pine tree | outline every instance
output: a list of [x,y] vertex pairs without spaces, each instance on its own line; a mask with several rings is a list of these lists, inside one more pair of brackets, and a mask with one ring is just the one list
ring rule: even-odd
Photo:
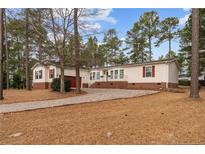
[[84,55],[84,61],[88,62],[87,63],[87,66],[90,67],[95,67],[99,65],[97,61],[98,61],[98,49],[97,38],[95,37],[89,37],[87,43],[86,43],[84,48],[85,48],[83,53]]
[[80,93],[80,85],[81,87],[80,82],[80,63],[79,65],[80,58],[79,60],[80,56],[80,42],[79,38],[78,25],[78,8],[74,8],[74,30],[75,46],[75,60],[76,76],[76,93]]
[[171,50],[172,52],[171,44],[172,40],[177,38],[178,36],[178,29],[177,29],[179,21],[178,18],[174,17],[169,17],[167,18],[166,18],[162,21],[160,23],[160,28],[157,38],[158,36],[158,41],[156,43],[157,48],[161,43],[162,43],[166,41],[170,42],[169,43],[169,48],[168,52],[169,54],[169,58],[171,58]]
[[106,54],[107,64],[114,65],[116,65],[117,64],[118,58],[120,54],[121,40],[119,39],[117,35],[117,31],[114,29],[110,29],[105,33],[104,38],[104,44],[107,52]]
[[159,20],[159,16],[158,16],[157,12],[153,11],[149,12],[145,12],[140,18],[140,22],[139,20],[141,26],[142,26],[143,35],[145,36],[148,41],[149,51],[149,61],[153,60],[152,59],[152,39],[156,37],[158,33]]
[[3,10],[4,9],[0,8],[0,100],[4,99],[3,98],[3,34],[4,36],[3,27]]
[[[180,51],[178,55],[180,56],[182,67],[187,67],[188,69],[188,73],[190,76],[191,72],[191,67],[192,59],[191,61],[192,53],[191,51],[192,47],[192,41],[191,43],[192,37],[192,32],[191,34],[192,28],[192,20],[191,15],[190,15],[185,25],[185,26],[182,30],[181,29],[179,34],[180,38]],[[204,44],[205,38],[205,27],[203,26],[205,23],[205,9],[199,9],[200,16],[199,35],[199,76],[201,72],[205,71],[205,52],[203,52],[205,49],[205,42]]]
[[199,98],[199,91],[198,84],[198,80],[199,58],[199,9],[194,8],[193,10],[192,8],[192,65],[191,80],[190,93],[190,97],[195,98]]
[[133,26],[131,30],[127,32],[127,36],[126,41],[125,41],[128,46],[128,49],[132,48],[131,49],[130,53],[129,51],[131,61],[134,63],[145,63],[143,62],[147,61],[147,56],[146,49],[148,46],[146,39],[142,32],[142,27],[139,22],[136,22]]
[[30,74],[30,70],[29,55],[29,9],[25,9],[25,59],[26,75],[26,88],[27,90],[31,90]]

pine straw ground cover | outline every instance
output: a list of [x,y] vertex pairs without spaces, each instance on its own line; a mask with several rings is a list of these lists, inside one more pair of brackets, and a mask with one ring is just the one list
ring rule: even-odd
[[24,90],[10,89],[8,90],[4,90],[4,101],[0,100],[0,104],[5,104],[14,103],[25,102],[34,101],[47,100],[58,99],[62,98],[71,97],[84,94],[87,92],[83,92],[80,94],[76,94],[74,90],[72,90],[69,92],[67,92],[63,95],[62,96],[59,92],[55,92],[50,90],[45,89],[41,89],[37,90],[37,89],[30,91]]
[[3,144],[205,144],[205,90],[200,91],[201,99],[194,101],[188,97],[189,93],[178,93],[164,92],[142,97],[99,102],[65,106],[31,111],[5,114],[0,116],[0,143]]

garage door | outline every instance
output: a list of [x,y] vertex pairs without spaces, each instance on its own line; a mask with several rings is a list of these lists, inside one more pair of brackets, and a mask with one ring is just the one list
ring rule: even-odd
[[[71,82],[71,87],[74,88],[76,87],[76,77],[74,76],[66,76],[63,78],[70,80]],[[81,76],[80,78],[80,86],[81,84]]]

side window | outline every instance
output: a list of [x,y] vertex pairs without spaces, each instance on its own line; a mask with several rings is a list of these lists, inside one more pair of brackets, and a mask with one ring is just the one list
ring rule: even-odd
[[39,77],[38,75],[39,79],[42,79],[42,70],[39,71]]
[[97,74],[96,79],[99,80],[100,78],[100,72],[97,72]]
[[93,76],[92,79],[95,80],[95,72],[93,72]]
[[115,73],[114,78],[117,79],[118,79],[118,70],[115,70]]
[[54,72],[55,74],[54,70],[55,71],[54,69],[50,69],[49,72],[49,78],[54,78]]
[[152,75],[152,67],[150,66],[145,67],[146,69],[145,68],[146,73],[145,71],[146,74],[146,77],[151,77]]
[[90,80],[92,80],[92,71],[90,74]]
[[35,79],[38,79],[38,71],[35,71]]
[[124,70],[122,68],[120,71],[120,79],[123,79],[124,77]]
[[111,79],[113,79],[113,70],[111,70]]
[[35,79],[42,79],[43,73],[43,71],[41,70],[37,71],[35,71]]

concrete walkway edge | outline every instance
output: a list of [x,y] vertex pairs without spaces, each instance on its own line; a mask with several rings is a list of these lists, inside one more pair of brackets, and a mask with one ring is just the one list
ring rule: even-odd
[[86,103],[91,102],[96,102],[110,100],[116,99],[129,98],[147,95],[158,93],[160,91],[144,90],[134,90],[114,89],[103,89],[85,88],[87,89],[82,89],[88,93],[89,94],[74,97],[70,97],[61,99],[53,100],[37,101],[20,103],[6,104],[4,104],[0,105],[0,113],[6,113],[13,112],[26,111],[45,108],[62,106],[74,104]]

